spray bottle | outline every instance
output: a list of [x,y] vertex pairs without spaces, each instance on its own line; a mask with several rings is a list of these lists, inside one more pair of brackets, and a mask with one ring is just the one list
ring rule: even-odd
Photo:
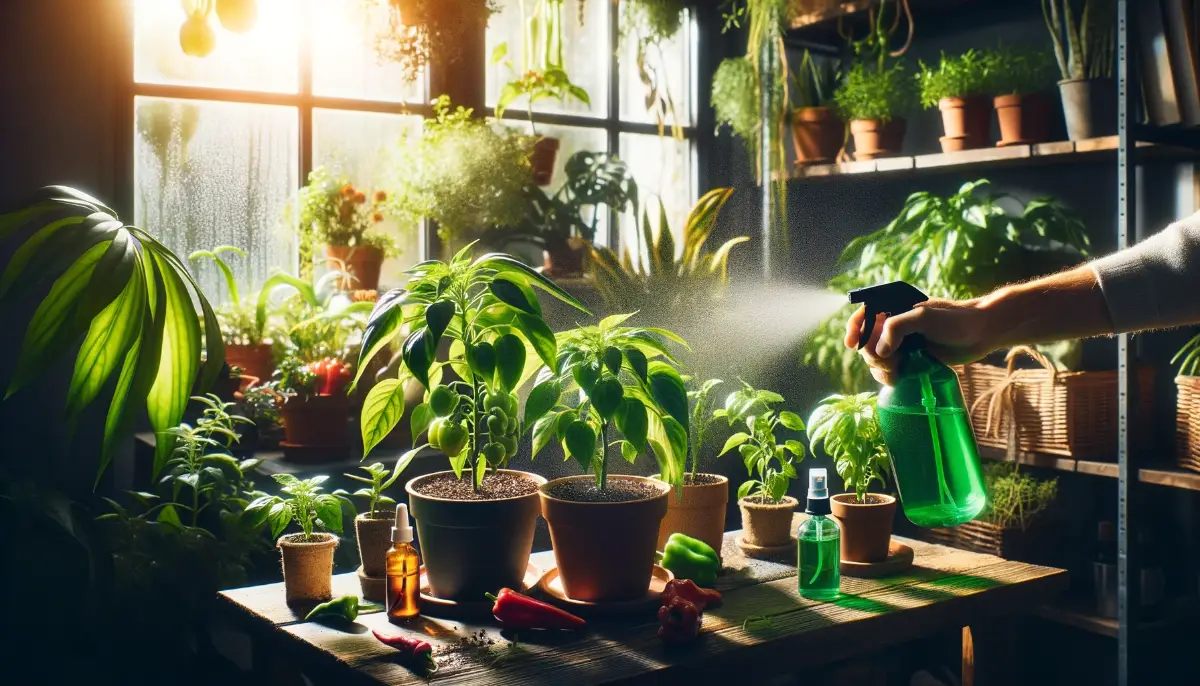
[[840,591],[840,531],[836,522],[828,516],[831,512],[827,482],[827,470],[823,468],[809,469],[809,487],[805,512],[810,516],[800,526],[797,533],[798,545],[798,579],[800,595],[812,599],[826,601],[837,599]]
[[[918,333],[904,339],[896,352],[899,362],[895,385],[881,389],[877,404],[878,416],[884,439],[891,455],[894,476],[905,514],[914,524],[924,527],[956,526],[974,518],[986,506],[986,494],[977,447],[967,408],[955,372],[926,352],[926,340]],[[897,315],[929,299],[924,293],[906,282],[897,281],[849,292],[850,302],[865,305],[865,316],[859,344],[861,349],[871,337],[878,314]]]

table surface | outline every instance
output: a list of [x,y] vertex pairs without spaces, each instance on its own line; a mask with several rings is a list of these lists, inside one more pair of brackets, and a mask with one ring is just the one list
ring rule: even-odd
[[[418,684],[429,682],[397,662],[395,651],[374,639],[369,629],[390,633],[415,631],[432,644],[439,667],[431,681],[449,684],[586,684],[702,680],[715,669],[728,669],[744,678],[796,671],[983,621],[991,617],[1025,611],[1045,603],[1067,587],[1067,572],[897,537],[916,551],[914,566],[905,573],[880,579],[841,578],[842,597],[832,602],[812,601],[798,595],[794,558],[777,562],[749,559],[733,543],[739,532],[728,532],[722,550],[725,566],[717,587],[724,593],[725,604],[704,613],[702,637],[694,644],[668,650],[656,636],[657,623],[652,615],[593,623],[582,633],[525,632],[514,646],[491,619],[462,621],[421,616],[403,628],[390,624],[383,612],[361,614],[354,625],[336,627],[302,621],[303,613],[285,605],[282,582],[221,592],[222,604],[253,631],[268,632],[311,665],[344,673],[346,678],[359,683]],[[334,597],[360,591],[355,574],[334,575]],[[544,570],[553,566],[553,552],[534,553],[530,562]],[[466,642],[463,637],[482,633],[482,641]]]

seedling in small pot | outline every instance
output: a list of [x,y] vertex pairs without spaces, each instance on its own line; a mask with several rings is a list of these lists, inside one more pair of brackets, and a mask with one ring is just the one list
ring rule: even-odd
[[331,532],[341,534],[343,506],[352,508],[352,504],[345,497],[330,493],[322,493],[322,485],[329,477],[323,475],[301,480],[290,474],[276,474],[272,477],[281,485],[284,496],[276,495],[262,496],[247,506],[247,513],[258,513],[269,523],[273,537],[278,537],[293,520],[300,527],[303,541],[314,540],[314,532],[317,526]]
[[720,454],[724,454],[736,448],[742,457],[750,478],[739,487],[738,498],[754,497],[763,503],[779,503],[786,493],[790,480],[797,478],[796,463],[807,457],[803,442],[793,439],[779,443],[774,433],[779,426],[801,433],[806,428],[800,416],[787,410],[778,411],[773,407],[785,399],[777,393],[755,389],[742,380],[742,388],[727,396],[724,408],[714,411],[713,417],[726,419],[730,426],[743,424],[747,430],[736,432],[728,438]]
[[387,468],[381,463],[375,463],[359,468],[366,472],[367,477],[346,473],[345,477],[367,485],[350,494],[339,488],[333,495],[348,495],[366,500],[368,506],[364,512],[368,517],[387,516],[397,503],[383,492],[392,486],[400,474],[400,470],[393,470],[390,476]]

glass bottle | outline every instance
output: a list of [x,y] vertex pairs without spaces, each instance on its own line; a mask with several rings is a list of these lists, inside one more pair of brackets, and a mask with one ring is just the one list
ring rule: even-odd
[[840,592],[840,531],[836,522],[828,516],[831,512],[827,484],[827,470],[823,468],[809,469],[809,487],[806,510],[809,516],[800,526],[797,533],[798,543],[798,582],[800,595],[815,600],[827,601],[836,599]]
[[397,504],[395,524],[391,531],[393,546],[386,554],[386,599],[387,613],[390,621],[405,620],[418,614],[420,610],[420,559],[417,551],[411,544],[413,537],[413,531],[405,504]]

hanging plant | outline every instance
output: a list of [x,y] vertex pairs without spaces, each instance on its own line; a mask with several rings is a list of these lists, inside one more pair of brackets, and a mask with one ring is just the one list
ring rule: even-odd
[[[676,37],[684,24],[686,4],[683,0],[626,0],[622,5],[624,10],[621,39],[635,41],[638,76],[645,90],[645,107],[655,116],[661,136],[669,120],[674,138],[683,139],[683,130],[679,122],[674,99],[665,66],[667,62],[662,45]],[[657,53],[657,67],[651,58]]]
[[462,46],[469,43],[473,32],[486,25],[491,15],[499,11],[500,7],[496,0],[368,0],[380,16],[373,21],[374,29],[373,39],[377,60],[381,63],[394,63],[400,65],[405,81],[412,82],[423,73],[432,55],[437,55],[451,64],[459,63],[462,55]]

